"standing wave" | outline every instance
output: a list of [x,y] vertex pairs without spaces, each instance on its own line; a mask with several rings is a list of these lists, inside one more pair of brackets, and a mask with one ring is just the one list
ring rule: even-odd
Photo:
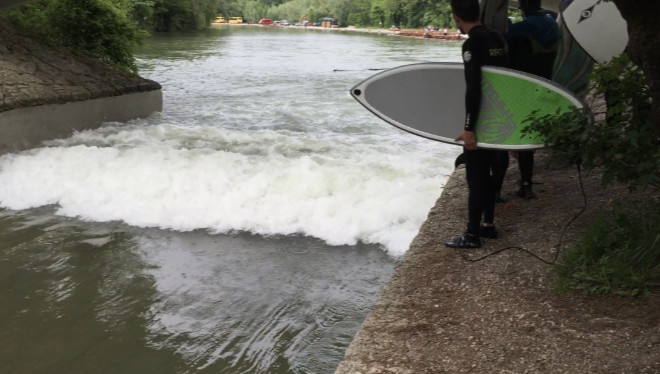
[[[160,124],[151,126],[113,126],[79,133],[69,139],[50,142],[48,147],[0,157],[0,207],[17,210],[52,205],[57,206],[57,214],[92,221],[122,221],[130,225],[185,231],[204,229],[214,233],[245,231],[263,235],[306,235],[321,239],[331,245],[352,245],[358,242],[381,244],[393,256],[403,255],[445,183],[448,165],[442,165],[444,158],[424,147],[412,147],[372,135],[357,136],[337,134],[331,138],[320,135],[267,130],[239,131],[204,126],[192,127]],[[437,149],[437,143],[427,141]]]

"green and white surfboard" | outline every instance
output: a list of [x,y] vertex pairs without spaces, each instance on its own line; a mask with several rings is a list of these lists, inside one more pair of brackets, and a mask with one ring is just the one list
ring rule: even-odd
[[[451,144],[461,144],[453,140],[463,131],[465,116],[465,86],[463,63],[422,63],[397,67],[379,73],[358,84],[350,90],[351,95],[361,104],[377,116],[392,125],[416,135]],[[523,135],[521,131],[528,124],[524,122],[535,110],[539,115],[560,113],[584,107],[583,102],[569,90],[549,80],[518,71],[497,67],[482,67],[482,82],[483,96],[476,131],[478,146],[482,148],[512,150],[527,150],[545,147],[545,141],[539,136]]]

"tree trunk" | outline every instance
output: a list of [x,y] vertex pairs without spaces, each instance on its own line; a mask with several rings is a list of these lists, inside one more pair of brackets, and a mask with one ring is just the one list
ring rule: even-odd
[[640,67],[644,73],[649,87],[652,100],[653,116],[656,129],[660,134],[660,27],[659,23],[660,7],[660,0],[612,0],[617,6],[623,17],[627,21],[629,36],[629,42],[627,51],[632,61]]

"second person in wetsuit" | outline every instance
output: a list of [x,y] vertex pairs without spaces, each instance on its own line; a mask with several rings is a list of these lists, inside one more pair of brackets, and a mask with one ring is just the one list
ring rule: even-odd
[[[559,27],[555,19],[557,14],[541,8],[541,0],[518,0],[523,16],[523,21],[512,24],[507,33],[507,38],[510,54],[510,68],[529,73],[548,79],[552,79],[553,66],[557,53],[560,37]],[[534,164],[534,151],[521,151],[517,153],[520,173],[520,185],[516,195],[525,198],[531,198],[535,196],[532,189],[532,179]]]

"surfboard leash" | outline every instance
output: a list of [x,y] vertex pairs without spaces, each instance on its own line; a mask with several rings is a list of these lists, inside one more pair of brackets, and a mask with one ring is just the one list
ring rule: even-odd
[[333,69],[333,72],[345,72],[364,71],[377,71],[388,70],[385,68],[369,68],[365,69]]
[[568,229],[587,209],[588,201],[582,178],[582,172],[580,163],[576,163],[577,167],[578,180],[583,200],[583,205],[580,211],[565,224],[557,244],[552,248],[555,248],[555,252],[552,260],[546,260],[530,250],[521,246],[512,246],[501,248],[492,252],[477,258],[472,258],[466,255],[466,249],[457,248],[458,252],[463,259],[470,262],[478,262],[508,250],[512,250],[516,249],[525,252],[531,256],[548,265],[555,265],[561,252],[561,246]]

